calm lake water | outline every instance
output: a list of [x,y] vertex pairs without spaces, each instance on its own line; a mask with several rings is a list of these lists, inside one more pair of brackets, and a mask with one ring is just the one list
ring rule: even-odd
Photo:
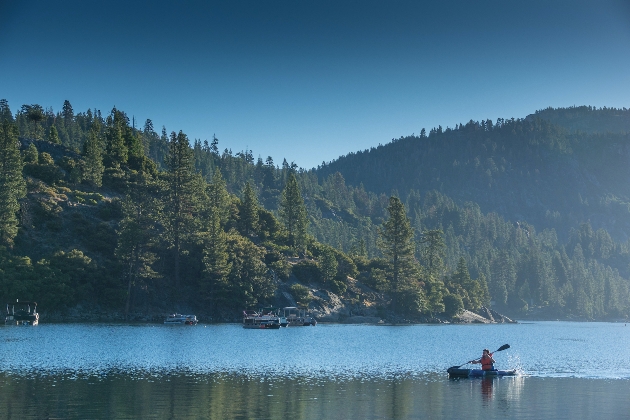
[[[0,326],[0,418],[134,418],[353,419],[562,418],[630,418],[630,326],[620,323],[535,322],[512,325],[425,325],[403,326],[324,325],[266,330],[245,330],[236,324],[183,326],[99,324],[41,324],[35,327]],[[491,379],[447,379],[446,368],[480,356],[482,348],[496,349],[507,342],[512,348],[495,354],[498,368],[518,368],[520,376]]]

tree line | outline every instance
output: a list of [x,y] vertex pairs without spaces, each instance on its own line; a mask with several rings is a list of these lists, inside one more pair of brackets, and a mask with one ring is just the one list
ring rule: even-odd
[[[58,114],[35,105],[23,106],[14,117],[5,101],[0,101],[2,124],[2,243],[2,295],[6,298],[38,295],[45,304],[68,306],[92,300],[104,306],[122,308],[125,313],[142,308],[183,302],[197,308],[205,308],[217,319],[226,319],[238,309],[275,302],[283,283],[290,278],[306,285],[316,284],[344,296],[350,276],[387,297],[387,309],[406,316],[453,314],[493,303],[499,308],[516,314],[536,310],[555,315],[586,318],[627,317],[630,299],[628,287],[628,243],[614,241],[605,229],[593,229],[588,222],[571,229],[565,241],[551,228],[538,233],[527,221],[509,222],[497,213],[485,213],[471,201],[460,205],[436,189],[417,190],[404,185],[388,194],[369,191],[361,181],[349,186],[341,173],[301,169],[285,160],[278,167],[271,157],[254,159],[252,151],[220,151],[218,139],[190,141],[183,131],[157,134],[150,119],[140,128],[121,111],[114,108],[105,118],[96,110],[75,114],[68,100]],[[519,121],[469,123],[456,131],[517,130]],[[545,147],[563,151],[579,148],[579,142],[547,141],[547,135],[541,137]],[[309,291],[294,286],[291,291],[307,304]],[[419,138],[437,138],[446,131],[435,129]],[[537,121],[548,133],[563,131]],[[369,174],[387,169],[364,171],[366,184],[370,182]]]

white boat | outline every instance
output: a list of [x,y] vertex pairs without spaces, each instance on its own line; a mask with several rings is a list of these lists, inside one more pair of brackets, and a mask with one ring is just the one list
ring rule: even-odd
[[317,323],[316,319],[310,315],[306,313],[306,308],[290,307],[284,307],[283,310],[283,314],[287,321],[288,326],[315,326]]
[[167,317],[164,322],[165,325],[197,325],[198,321],[195,315],[184,315],[175,313],[177,314],[172,314]]

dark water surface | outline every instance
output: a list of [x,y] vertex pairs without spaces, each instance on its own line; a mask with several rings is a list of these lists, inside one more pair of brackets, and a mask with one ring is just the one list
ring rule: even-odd
[[[585,323],[539,322],[513,325],[389,326],[325,325],[268,330],[244,330],[238,325],[200,325],[193,327],[150,325],[70,324],[42,324],[35,327],[0,327],[0,418],[197,418],[290,419],[525,418],[630,418],[630,328],[621,323]],[[445,369],[479,356],[484,346],[493,350],[508,342],[512,348],[496,354],[497,368],[517,368],[521,374],[515,378],[448,380]]]

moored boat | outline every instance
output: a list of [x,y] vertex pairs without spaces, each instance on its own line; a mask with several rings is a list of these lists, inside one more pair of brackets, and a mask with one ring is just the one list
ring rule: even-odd
[[291,307],[284,307],[283,310],[283,314],[287,321],[288,326],[315,326],[317,323],[316,319],[307,313],[305,308]]
[[279,316],[271,312],[266,313],[262,311],[258,312],[253,310],[244,310],[243,313],[243,328],[248,329],[279,329],[281,325]]
[[175,313],[177,314],[172,314],[168,315],[164,322],[165,325],[197,325],[198,321],[195,315],[184,315]]
[[39,313],[37,313],[37,302],[23,301],[16,300],[16,303],[7,304],[7,307],[5,319],[5,324],[28,325],[38,325]]
[[452,367],[447,370],[449,377],[461,377],[465,378],[472,377],[490,377],[511,376],[516,376],[516,370],[493,370],[471,369],[465,369],[454,367]]

